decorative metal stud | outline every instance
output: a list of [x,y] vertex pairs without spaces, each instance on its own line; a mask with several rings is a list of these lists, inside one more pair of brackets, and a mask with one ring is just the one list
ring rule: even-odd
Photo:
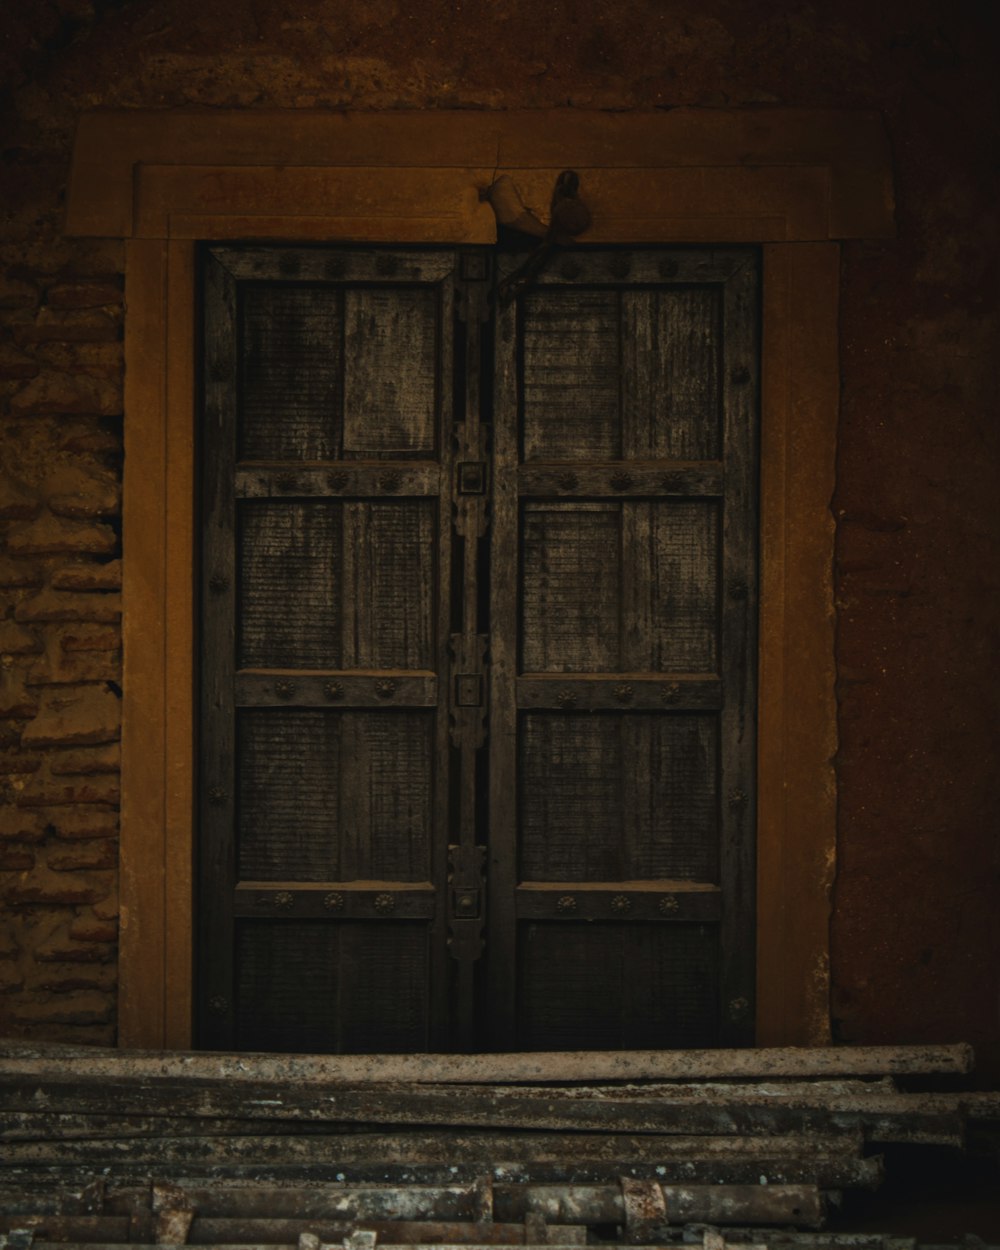
[[746,1015],[750,1005],[747,997],[739,996],[729,1001],[728,1008],[729,1019],[734,1022],[743,1019]]
[[620,914],[624,914],[630,911],[632,906],[630,898],[622,893],[613,897],[611,901],[611,907],[613,911]]
[[576,911],[577,907],[577,902],[575,897],[571,895],[564,895],[559,897],[556,903],[556,909],[561,913],[571,913]]
[[750,380],[750,370],[745,366],[737,366],[732,369],[730,373],[730,380],[733,385],[746,385]]
[[733,600],[740,601],[746,600],[749,592],[749,588],[746,581],[740,579],[731,583],[729,591],[729,595]]
[[337,491],[341,491],[347,486],[349,479],[347,473],[341,472],[334,472],[327,474],[326,479],[327,486],[332,490]]
[[294,898],[291,892],[287,891],[279,891],[274,897],[274,905],[279,908],[284,909],[288,909],[292,907],[294,903]]
[[221,805],[225,803],[228,797],[228,791],[221,787],[213,787],[208,790],[207,795],[209,802],[214,805]]
[[579,480],[576,474],[570,472],[560,476],[558,480],[558,485],[562,490],[571,491],[576,489],[579,484]]
[[394,696],[397,688],[396,684],[392,679],[378,679],[375,684],[375,691],[379,698],[388,699]]
[[336,700],[341,698],[343,694],[343,684],[337,681],[327,681],[323,687],[323,692],[326,698],[330,700]]
[[673,703],[677,701],[680,695],[681,689],[680,684],[675,681],[670,683],[664,683],[660,686],[659,693],[660,699],[665,703]]
[[630,684],[624,683],[620,683],[615,686],[613,690],[614,697],[620,702],[625,703],[632,701],[634,692],[633,688]]
[[376,271],[379,276],[393,276],[397,271],[399,262],[396,257],[386,253],[379,253],[376,258]]
[[208,1004],[210,1010],[216,1014],[224,1014],[228,1012],[229,1008],[229,1002],[226,997],[219,995],[215,995],[210,998]]
[[397,472],[390,472],[382,475],[379,480],[379,485],[382,490],[388,493],[393,493],[399,490],[402,484],[402,475]]
[[679,267],[677,261],[670,259],[664,259],[659,262],[658,269],[659,275],[664,278],[673,278],[678,272]]
[[287,473],[282,473],[276,477],[275,483],[278,489],[284,493],[288,493],[296,491],[298,487],[298,480],[293,474]]
[[631,269],[631,260],[626,254],[618,254],[613,259],[610,266],[610,270],[613,276],[619,279],[623,279],[627,277]]
[[735,811],[742,809],[746,804],[748,797],[745,791],[737,787],[729,793],[728,800],[728,806]]
[[622,492],[628,490],[633,484],[633,479],[630,474],[623,472],[617,472],[610,477],[610,484],[615,491]]
[[221,574],[213,574],[209,581],[209,589],[215,593],[222,593],[228,590],[230,584],[228,578]]
[[564,689],[557,692],[556,697],[556,702],[559,707],[565,709],[576,707],[578,701],[577,696],[573,691]]
[[296,688],[294,682],[285,679],[277,681],[274,685],[274,692],[277,697],[283,699],[290,699],[294,694]]
[[658,903],[658,909],[661,914],[666,915],[670,915],[676,913],[679,909],[679,903],[676,897],[671,895],[666,895],[661,897]]
[[338,911],[343,909],[345,900],[343,894],[335,891],[327,893],[323,899],[323,907],[329,911]]
[[559,271],[561,276],[569,280],[573,280],[580,276],[581,270],[579,265],[575,262],[571,260],[566,260],[560,267]]
[[396,901],[393,895],[389,893],[379,893],[374,900],[374,906],[376,911],[383,914],[391,912],[395,909]]

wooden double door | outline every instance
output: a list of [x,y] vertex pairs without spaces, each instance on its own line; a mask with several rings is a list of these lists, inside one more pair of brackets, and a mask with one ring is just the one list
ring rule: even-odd
[[199,1045],[215,1048],[325,1052],[682,1047],[753,1042],[758,262],[752,249],[566,249],[512,302],[497,296],[496,284],[520,259],[488,249],[223,247],[204,251],[198,951]]

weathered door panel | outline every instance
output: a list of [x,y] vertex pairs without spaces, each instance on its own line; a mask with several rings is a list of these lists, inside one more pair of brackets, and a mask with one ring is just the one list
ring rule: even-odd
[[752,1041],[757,332],[757,266],[751,251],[568,251],[509,309],[491,303],[489,252],[221,248],[206,253],[201,831],[200,1040],[205,1046],[310,1051],[698,1046]]
[[580,251],[564,253],[533,289],[503,311],[498,327],[492,555],[491,924],[488,950],[494,1045],[520,1048],[700,1046],[752,1040],[754,669],[756,518],[757,270],[749,252]]
[[206,310],[202,702],[201,1035],[204,1045],[287,1050],[421,1050],[446,1044],[449,1033],[444,898],[447,858],[450,750],[446,682],[450,625],[451,419],[455,255],[448,253],[330,252],[217,248],[205,256]]

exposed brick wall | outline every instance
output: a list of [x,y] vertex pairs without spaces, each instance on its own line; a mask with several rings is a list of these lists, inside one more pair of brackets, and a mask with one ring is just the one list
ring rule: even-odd
[[993,773],[996,716],[988,641],[998,622],[996,561],[997,97],[992,59],[1000,7],[980,0],[844,0],[822,5],[751,0],[495,0],[484,6],[450,0],[306,0],[207,5],[200,0],[25,0],[0,7],[0,80],[9,86],[0,132],[0,399],[3,409],[0,581],[0,754],[5,772],[0,883],[0,1029],[102,1041],[111,1036],[114,1001],[114,868],[118,644],[116,485],[121,457],[121,245],[61,236],[62,197],[76,116],[93,107],[606,108],[791,106],[881,109],[894,148],[899,237],[843,249],[842,412],[837,488],[840,709],[838,874],[832,940],[835,1028],[847,1042],[972,1039],[985,1052],[1000,1039],[996,903],[998,860]]
[[5,397],[4,441],[0,455],[0,521],[5,539],[0,565],[0,768],[4,774],[0,818],[0,878],[4,911],[0,927],[0,987],[6,999],[4,1031],[102,1043],[114,1038],[120,703],[120,583],[119,537],[122,386],[122,282],[117,273],[50,272],[22,264],[10,267],[0,291],[0,375]]

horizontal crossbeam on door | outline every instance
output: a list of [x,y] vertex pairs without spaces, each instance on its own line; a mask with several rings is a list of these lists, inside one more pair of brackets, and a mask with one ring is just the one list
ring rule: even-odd
[[243,881],[235,885],[234,914],[241,917],[316,917],[357,920],[432,919],[435,913],[436,898],[433,885],[428,882],[410,883],[388,882],[328,882],[320,883]]
[[691,882],[631,881],[597,885],[580,882],[540,882],[523,883],[517,887],[515,898],[516,915],[519,920],[639,920],[712,922],[721,919],[723,898],[717,885]]
[[722,705],[722,682],[716,676],[621,674],[527,674],[517,680],[517,707],[522,710],[549,709],[564,711],[615,710],[654,710],[691,711],[718,710]]
[[441,468],[436,462],[412,460],[391,460],[364,462],[338,460],[315,464],[279,462],[256,463],[244,462],[236,469],[235,492],[238,498],[358,497],[373,498],[392,497],[437,496],[441,489]]
[[336,709],[356,707],[435,707],[438,702],[438,678],[434,673],[390,670],[343,671],[263,670],[241,670],[235,678],[235,702],[238,707],[289,706],[326,707]]
[[518,488],[520,496],[573,498],[614,495],[625,497],[719,497],[724,491],[725,475],[721,461],[628,461],[590,462],[528,463],[518,469]]

